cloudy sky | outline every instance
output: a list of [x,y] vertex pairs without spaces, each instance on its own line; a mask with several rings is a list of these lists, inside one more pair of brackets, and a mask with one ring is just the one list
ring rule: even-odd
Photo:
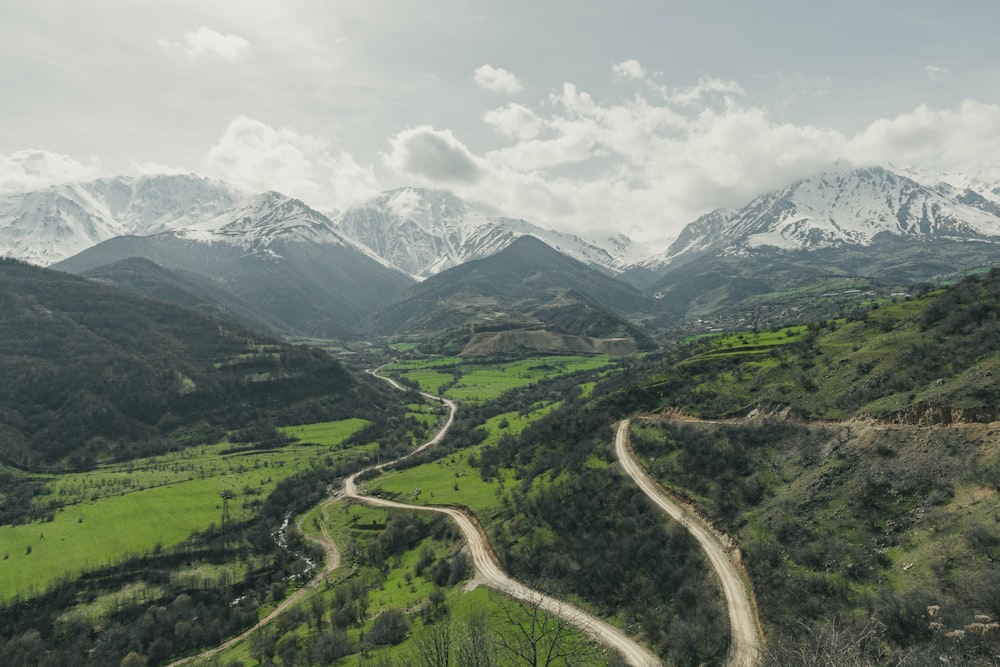
[[498,212],[597,239],[619,231],[657,250],[684,225],[710,209],[744,204],[751,197],[837,164],[890,163],[938,172],[962,172],[1000,181],[1000,4],[992,0],[939,1],[671,0],[94,0],[3,0],[0,14],[0,193],[105,175],[179,171],[215,176],[254,191],[276,189],[322,208],[347,207],[379,191],[405,185],[438,186]]

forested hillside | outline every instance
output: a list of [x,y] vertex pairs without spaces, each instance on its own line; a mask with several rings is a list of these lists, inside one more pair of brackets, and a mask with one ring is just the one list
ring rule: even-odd
[[767,637],[767,665],[811,664],[912,665],[941,664],[992,665],[1000,647],[1000,581],[996,567],[1000,505],[1000,452],[995,424],[1000,408],[1000,270],[969,278],[943,291],[877,304],[853,318],[767,331],[722,335],[695,340],[635,374],[635,383],[617,393],[620,401],[662,408],[633,424],[633,444],[651,472],[679,496],[692,501],[740,544],[755,588]]
[[220,437],[229,429],[367,415],[375,405],[391,402],[383,387],[369,380],[353,378],[341,365],[322,350],[286,345],[185,308],[154,301],[64,274],[7,260],[0,262],[0,438],[0,460],[28,469],[84,468],[100,460],[144,455]]

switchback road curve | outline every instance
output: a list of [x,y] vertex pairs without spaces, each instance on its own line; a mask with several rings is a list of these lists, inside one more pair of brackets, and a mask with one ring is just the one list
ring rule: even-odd
[[660,485],[642,468],[632,453],[630,444],[629,419],[618,422],[615,440],[616,455],[625,471],[654,503],[675,520],[681,523],[698,542],[707,557],[720,580],[728,608],[731,633],[731,638],[727,664],[733,667],[754,667],[761,653],[761,638],[752,600],[743,578],[729,556],[729,552],[717,535],[703,524],[701,518],[689,512],[669,498],[661,489]]
[[[566,602],[539,592],[509,577],[500,567],[494,558],[485,533],[480,529],[470,513],[462,508],[430,505],[411,505],[365,495],[359,492],[356,481],[357,477],[373,470],[380,470],[389,464],[380,464],[355,473],[345,480],[343,496],[368,504],[390,508],[439,512],[450,516],[458,525],[470,548],[477,581],[514,598],[538,603],[541,609],[572,624],[596,640],[618,651],[635,667],[656,667],[662,664],[659,659],[620,630],[600,619]],[[449,415],[445,424],[432,439],[407,456],[411,455],[441,441],[452,424],[457,407],[453,401],[421,392],[426,397],[444,402],[449,407]],[[400,385],[391,379],[379,375],[377,369],[369,372],[401,389]]]

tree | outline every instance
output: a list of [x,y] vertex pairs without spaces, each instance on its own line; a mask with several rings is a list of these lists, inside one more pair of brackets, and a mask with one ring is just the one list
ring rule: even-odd
[[426,628],[414,639],[417,667],[449,667],[451,663],[451,651],[453,636],[451,623],[440,622]]
[[498,622],[493,628],[497,645],[503,654],[516,663],[530,667],[549,667],[555,664],[574,664],[585,655],[585,648],[574,628],[557,613],[551,614],[542,609],[544,598],[539,594],[532,594],[522,600],[517,600],[505,594],[491,591],[491,598],[498,610]]
[[373,645],[398,644],[404,639],[409,629],[409,623],[402,611],[398,609],[387,609],[378,615],[375,619],[368,637]]
[[463,667],[496,667],[498,663],[497,651],[487,619],[486,614],[480,610],[473,613],[460,628],[454,639],[457,663]]

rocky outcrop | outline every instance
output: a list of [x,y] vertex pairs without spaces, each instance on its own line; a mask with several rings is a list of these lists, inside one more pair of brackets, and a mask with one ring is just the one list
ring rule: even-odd
[[879,420],[895,424],[916,425],[920,426],[935,425],[947,425],[961,423],[987,423],[1000,421],[1000,408],[993,406],[981,406],[965,408],[960,408],[944,406],[936,406],[919,403],[886,416]]

